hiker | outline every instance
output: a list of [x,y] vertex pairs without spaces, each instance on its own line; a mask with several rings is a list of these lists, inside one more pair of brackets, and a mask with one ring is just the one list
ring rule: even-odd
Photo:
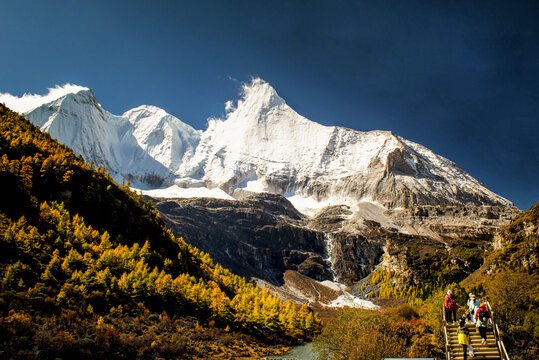
[[453,295],[451,290],[448,290],[444,302],[444,306],[446,315],[446,319],[447,323],[457,322],[456,314],[458,306],[456,302],[455,296]]
[[463,354],[463,360],[467,360],[468,350],[468,346],[470,346],[470,338],[469,331],[467,327],[464,319],[461,319],[459,325],[457,329],[458,342],[461,346],[462,344]]
[[488,320],[490,316],[485,303],[481,303],[480,307],[479,308],[476,312],[475,314],[476,326],[480,334],[481,338],[482,339],[481,344],[485,344],[487,341],[487,334]]
[[469,310],[471,317],[470,322],[476,323],[475,316],[475,312],[479,309],[480,303],[478,299],[476,299],[475,295],[471,293],[469,295],[469,299],[467,304],[469,308]]
[[467,310],[464,315],[463,317],[467,324],[469,324],[473,323],[472,319],[472,315],[470,311],[471,310]]

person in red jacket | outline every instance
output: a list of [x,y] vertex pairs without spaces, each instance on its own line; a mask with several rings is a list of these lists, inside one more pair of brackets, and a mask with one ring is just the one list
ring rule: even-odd
[[458,321],[457,320],[456,314],[458,306],[457,305],[455,296],[453,295],[451,290],[448,290],[444,302],[444,306],[446,314],[446,319],[447,323],[450,323]]
[[475,315],[476,322],[476,326],[480,334],[481,338],[482,339],[481,344],[483,344],[487,343],[487,337],[488,323],[490,316],[490,315],[487,309],[487,305],[485,303],[481,303],[481,304]]

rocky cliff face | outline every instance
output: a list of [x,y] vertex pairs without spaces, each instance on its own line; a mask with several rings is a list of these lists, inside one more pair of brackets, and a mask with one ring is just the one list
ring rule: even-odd
[[368,275],[380,261],[385,243],[382,231],[376,236],[366,237],[358,233],[354,234],[339,231],[333,232],[326,232],[331,225],[331,220],[324,222],[318,218],[319,228],[313,227],[313,222],[302,215],[282,196],[273,194],[257,194],[238,201],[211,199],[154,199],[155,204],[169,227],[178,235],[205,252],[209,252],[216,261],[233,271],[249,277],[255,277],[281,285],[283,272],[292,270],[316,280],[333,280],[349,284]]
[[[182,236],[190,243],[207,252],[220,264],[244,276],[258,278],[277,285],[283,285],[283,274],[290,269],[317,281],[329,280],[351,285],[366,277],[376,269],[380,269],[399,274],[414,280],[414,271],[423,267],[427,269],[435,260],[433,254],[452,252],[457,259],[460,251],[452,251],[463,245],[461,240],[439,233],[434,236],[406,233],[403,228],[386,219],[383,223],[371,219],[379,219],[380,214],[369,206],[360,211],[363,217],[370,216],[371,220],[364,218],[360,219],[346,206],[335,206],[326,209],[314,217],[308,218],[297,211],[288,200],[279,195],[266,193],[249,196],[241,200],[227,200],[203,198],[191,199],[152,199],[167,224],[177,235]],[[505,221],[494,209],[448,208],[444,211],[428,207],[411,212],[412,216],[422,217],[425,223],[428,217],[434,218],[443,230],[444,216],[451,217],[466,212],[480,223],[486,219],[498,217],[499,222]],[[450,230],[462,237],[472,234],[472,226],[455,227]],[[485,248],[486,242],[473,242],[464,246]],[[473,268],[478,260],[474,258],[472,264],[468,258],[465,267]],[[435,226],[429,230],[434,234]],[[400,220],[404,222],[408,219],[404,217]]]
[[267,194],[260,194],[240,201],[198,198],[194,199],[178,199],[174,200],[158,199],[153,201],[167,224],[175,233],[200,249],[211,254],[213,259],[234,272],[249,277],[255,277],[276,283],[282,283],[282,274],[287,270],[293,270],[317,280],[331,279],[330,265],[325,255],[324,234],[304,226],[304,217],[282,196]]
[[507,224],[521,212],[513,207],[491,206],[475,206],[471,205],[463,206],[431,206],[415,206],[405,209],[389,210],[385,213],[393,222],[399,228],[409,233],[414,234],[428,235],[432,237],[440,238],[441,235],[453,237],[471,236],[478,233],[494,233],[502,226]]
[[335,281],[349,285],[369,275],[376,267],[379,264],[384,253],[383,248],[387,240],[382,237],[366,237],[362,235],[339,232],[327,235],[331,244],[330,257]]
[[509,224],[501,228],[494,236],[493,246],[495,251],[488,260],[490,262],[489,267],[493,270],[497,267],[505,267],[515,270],[531,272],[535,271],[539,265],[539,203],[537,203],[528,210],[520,214]]

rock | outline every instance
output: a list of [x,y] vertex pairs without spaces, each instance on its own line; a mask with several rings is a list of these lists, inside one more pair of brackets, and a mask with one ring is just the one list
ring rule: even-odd
[[405,229],[408,233],[420,235],[432,235],[434,234],[455,237],[460,237],[473,235],[479,233],[495,233],[500,227],[509,223],[511,219],[518,215],[520,211],[513,207],[496,206],[452,205],[438,206],[426,205],[424,206],[415,206],[405,209],[389,210],[385,213],[397,226]]
[[325,252],[324,234],[303,226],[303,217],[282,195],[258,194],[239,201],[225,200],[206,198],[165,200],[161,199],[153,199],[164,220],[177,236],[181,236],[188,242],[201,250],[209,253],[215,261],[234,272],[247,277],[256,277],[275,283],[281,283],[284,271],[288,269],[297,271],[317,280],[331,279],[329,266],[322,256]]
[[453,261],[466,271],[472,271],[482,264],[481,253],[487,244],[483,241],[458,240],[463,237],[483,232],[490,233],[507,222],[515,212],[513,208],[466,206],[416,206],[406,209],[387,211],[382,207],[367,203],[355,208],[345,205],[327,207],[311,218],[302,215],[282,195],[262,193],[247,195],[241,200],[228,200],[205,198],[181,199],[153,199],[157,209],[173,232],[201,250],[209,253],[215,261],[234,272],[249,278],[254,277],[279,287],[283,286],[283,274],[290,271],[317,281],[332,280],[351,286],[369,276],[376,268],[407,277],[413,283],[419,281],[418,273],[432,267],[434,254],[451,254]]

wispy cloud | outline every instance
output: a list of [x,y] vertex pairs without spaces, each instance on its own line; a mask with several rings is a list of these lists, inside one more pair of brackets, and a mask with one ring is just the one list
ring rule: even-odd
[[9,108],[20,113],[24,113],[36,108],[43,104],[51,102],[70,93],[76,93],[82,90],[88,90],[88,88],[77,85],[69,84],[65,84],[62,86],[57,86],[53,88],[49,88],[47,95],[29,94],[24,94],[20,97],[12,95],[8,93],[0,93],[0,103],[4,103]]

